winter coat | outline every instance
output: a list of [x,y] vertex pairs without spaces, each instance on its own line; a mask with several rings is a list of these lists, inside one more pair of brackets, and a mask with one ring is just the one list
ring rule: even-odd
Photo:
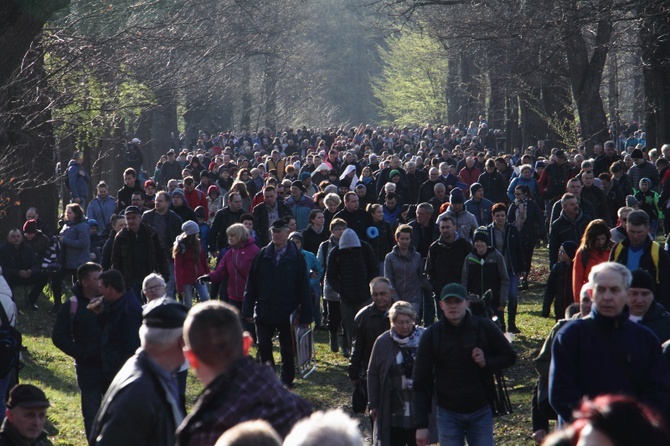
[[462,273],[461,284],[466,288],[468,292],[483,297],[486,292],[490,290],[492,294],[491,304],[493,308],[507,305],[509,286],[509,277],[503,257],[495,248],[489,247],[483,257],[479,256],[474,249],[465,259],[462,269]]
[[387,254],[390,253],[395,243],[393,231],[390,223],[384,220],[378,222],[374,222],[372,225],[378,229],[379,235],[374,238],[366,238],[365,240],[370,244],[379,262],[383,262],[385,259]]
[[423,293],[422,288],[426,287],[426,281],[423,276],[424,265],[420,254],[410,245],[409,251],[406,255],[402,254],[396,245],[391,252],[386,256],[384,264],[384,275],[391,283],[394,289],[397,300],[402,300],[413,304],[420,307],[423,301]]
[[542,317],[549,317],[552,302],[554,302],[555,320],[563,319],[566,308],[574,301],[572,289],[572,264],[569,265],[559,260],[550,271],[547,283],[545,289],[542,312]]
[[439,215],[436,222],[438,226],[444,216],[450,216],[453,220],[458,232],[459,236],[471,241],[472,235],[477,227],[479,226],[476,218],[472,213],[468,212],[464,205],[462,212],[456,212],[451,205],[450,205],[445,212]]
[[655,165],[646,160],[640,165],[635,164],[629,169],[627,173],[630,178],[631,183],[634,188],[638,188],[639,182],[642,178],[649,178],[651,181],[651,190],[657,190],[660,181],[659,174],[658,170]]
[[367,243],[361,241],[359,247],[342,248],[342,241],[345,237],[344,233],[338,246],[334,247],[328,256],[325,281],[328,281],[333,290],[337,292],[343,302],[358,304],[369,302],[370,298],[369,282],[379,274],[379,266],[372,247]]
[[356,315],[354,319],[354,330],[353,343],[348,371],[349,379],[356,380],[367,374],[367,368],[372,350],[375,341],[381,334],[390,329],[390,323],[387,312],[379,310],[373,302],[360,310]]
[[81,165],[74,160],[70,160],[68,164],[67,173],[67,179],[72,199],[80,198],[85,201],[89,195],[89,190],[90,176],[83,169]]
[[230,207],[227,206],[217,212],[214,218],[208,237],[209,252],[217,252],[228,246],[228,243],[226,231],[232,224],[239,223],[241,215],[245,213],[242,209],[236,212],[231,211]]
[[590,221],[584,216],[583,212],[579,212],[574,221],[571,221],[562,210],[559,217],[551,225],[549,239],[549,254],[550,268],[558,261],[558,251],[563,242],[568,241],[579,243],[587,225]]
[[533,198],[538,197],[540,188],[536,179],[532,177],[528,179],[525,179],[521,177],[516,177],[512,179],[507,188],[507,197],[510,201],[514,201],[515,198],[514,193],[516,187],[518,186],[525,185],[529,187],[530,192],[530,196]]
[[465,207],[467,211],[474,215],[476,219],[479,226],[486,226],[492,222],[492,218],[491,211],[493,204],[489,199],[484,198],[478,202],[472,199],[467,200],[465,203]]
[[[539,239],[546,237],[545,220],[542,212],[535,201],[531,200],[526,200],[526,218],[519,232],[523,245],[534,244]],[[518,206],[515,200],[510,206],[508,210],[507,223],[514,224],[516,220],[516,213]]]
[[[142,278],[155,271],[160,273],[167,282],[171,276],[166,255],[156,231],[147,225],[141,222],[139,232],[135,233],[126,227],[115,236],[112,248],[111,267],[121,272],[127,284],[131,284],[134,278]],[[142,257],[137,257],[138,252],[145,253]]]
[[444,286],[450,283],[460,283],[464,261],[472,249],[472,245],[469,240],[461,237],[457,233],[454,242],[448,243],[441,237],[431,245],[429,251],[425,267],[425,271],[428,279],[436,296],[438,296]]
[[[160,239],[166,253],[167,259],[172,259],[172,249],[174,242],[181,233],[182,218],[174,212],[169,210],[167,212],[166,233],[162,234],[158,233],[159,239]],[[154,209],[151,210],[147,211],[142,215],[142,223],[146,224],[154,229],[158,219],[166,217],[162,216]]]
[[314,203],[311,198],[303,194],[297,202],[294,199],[292,195],[288,197],[285,202],[291,213],[296,220],[297,230],[301,231],[307,228],[309,224],[309,216],[313,208],[314,210]]
[[275,244],[270,244],[261,249],[255,257],[250,268],[245,291],[242,315],[246,318],[254,317],[259,321],[268,324],[284,324],[288,322],[292,312],[300,307],[300,320],[303,325],[312,322],[312,307],[306,263],[294,243],[287,243],[286,251],[277,264]]
[[[522,249],[521,238],[515,226],[509,224],[505,224],[504,233],[503,248],[501,252],[505,261],[510,276],[522,272],[528,271]],[[487,227],[490,242],[490,246],[496,247],[496,232],[494,226],[494,222]]]
[[[588,282],[588,277],[590,272],[593,267],[601,263],[608,261],[610,254],[610,249],[598,250],[600,249],[594,249],[590,250],[585,254],[583,248],[579,248],[576,252],[572,266],[572,291],[575,303],[579,303],[580,299],[580,293],[583,285]],[[584,258],[586,258],[586,262],[584,262]]]
[[575,320],[567,324],[558,332],[552,346],[552,357],[549,375],[549,401],[561,419],[568,422],[572,420],[573,411],[585,397],[592,398],[598,395],[610,393],[621,393],[628,394],[662,413],[668,413],[670,398],[670,370],[667,360],[663,357],[660,343],[655,335],[647,328],[628,319],[629,315],[627,307],[616,318],[600,315],[594,305],[589,318]]
[[495,203],[501,202],[506,203],[510,201],[506,193],[508,184],[504,177],[499,172],[494,170],[491,174],[485,171],[480,175],[477,182],[481,184],[483,188],[485,197],[492,202]]
[[647,311],[639,322],[642,325],[650,329],[656,336],[661,344],[670,339],[670,315],[661,304],[654,300]]
[[62,238],[61,243],[63,247],[63,269],[76,269],[82,264],[90,261],[90,228],[87,222],[83,221],[79,223],[66,222],[60,233]]
[[182,293],[185,285],[191,285],[196,283],[197,278],[210,272],[209,263],[208,265],[206,252],[202,249],[196,259],[193,249],[185,247],[182,237],[178,237],[174,244],[178,249],[174,259],[175,289],[177,293]]
[[[321,263],[324,274],[328,267],[328,260],[330,252],[336,247],[338,246],[338,242],[332,236],[328,239],[320,244],[317,254],[317,260]],[[335,301],[339,301],[340,297],[338,293],[334,291],[329,282],[325,279],[325,275],[322,275],[321,279],[323,284],[323,296],[325,300]]]
[[[254,218],[254,229],[260,238],[261,245],[265,246],[269,243],[271,239],[269,234],[270,224],[268,221],[268,212],[267,207],[264,202],[262,202],[253,208],[252,214]],[[282,218],[286,216],[292,216],[290,209],[281,201],[277,200],[276,205],[278,209],[277,213],[279,218]]]
[[96,220],[98,223],[101,235],[107,236],[111,227],[111,217],[115,212],[116,204],[116,200],[109,195],[104,199],[97,197],[90,201],[87,207],[87,218]]
[[328,239],[331,233],[324,226],[321,232],[317,233],[311,225],[302,232],[303,240],[303,249],[313,253],[313,254],[317,255],[320,244]]
[[210,278],[213,283],[219,283],[228,277],[227,288],[227,294],[230,299],[235,301],[242,302],[244,298],[244,292],[250,267],[255,257],[260,250],[253,239],[249,239],[243,246],[229,248],[226,252],[214,271],[210,272]]

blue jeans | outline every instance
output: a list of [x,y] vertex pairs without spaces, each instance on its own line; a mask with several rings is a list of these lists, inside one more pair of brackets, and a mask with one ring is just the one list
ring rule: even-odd
[[176,300],[175,295],[175,282],[174,265],[174,261],[171,259],[169,259],[168,263],[170,275],[170,279],[167,281],[166,286],[166,294],[167,296]]
[[87,365],[82,365],[76,364],[75,366],[78,386],[80,391],[81,403],[85,429],[87,437],[90,433],[92,427],[98,410],[101,404],[103,396],[105,391],[102,378],[103,375],[101,367],[95,367]]
[[463,446],[466,439],[469,446],[493,446],[493,417],[491,408],[487,405],[481,409],[471,413],[466,414],[449,411],[438,406],[436,412],[439,441],[440,446]]
[[199,298],[199,302],[203,302],[209,300],[209,294],[208,290],[207,285],[196,281],[196,283],[188,285],[183,285],[183,304],[188,308],[192,308],[193,298],[193,290],[197,291]]

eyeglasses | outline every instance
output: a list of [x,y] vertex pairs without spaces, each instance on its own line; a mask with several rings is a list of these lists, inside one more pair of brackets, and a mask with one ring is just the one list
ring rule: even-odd
[[145,294],[146,293],[150,291],[154,291],[159,289],[162,287],[164,287],[164,285],[159,284],[157,285],[151,286],[146,288],[142,290]]

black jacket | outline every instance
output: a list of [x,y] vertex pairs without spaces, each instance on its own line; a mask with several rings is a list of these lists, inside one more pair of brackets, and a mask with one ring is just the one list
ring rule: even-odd
[[76,365],[86,365],[102,369],[101,345],[102,337],[102,329],[98,323],[96,315],[86,308],[91,301],[82,294],[81,286],[78,282],[72,290],[77,300],[76,311],[71,317],[73,301],[71,297],[66,304],[60,306],[52,332],[52,341],[55,346],[69,356],[75,359]]
[[573,241],[578,244],[590,220],[585,217],[583,212],[580,212],[574,221],[569,220],[562,210],[559,216],[551,225],[549,240],[549,254],[550,268],[558,261],[558,251],[562,243],[566,241]]
[[484,197],[495,203],[501,202],[502,203],[508,203],[509,199],[506,193],[508,186],[508,184],[503,177],[497,170],[489,174],[486,170],[479,176],[478,181],[482,186],[484,191]]
[[[177,236],[181,234],[181,226],[183,222],[182,218],[174,212],[168,209],[167,214],[166,234],[158,234],[160,240],[166,252],[167,259],[172,259],[172,248]],[[154,209],[142,213],[142,222],[155,229],[156,220],[163,217]]]
[[427,277],[430,282],[436,296],[439,296],[443,287],[450,283],[461,283],[462,270],[465,259],[472,249],[472,244],[464,238],[460,238],[456,232],[456,240],[451,243],[446,243],[441,237],[430,246],[426,263],[425,270]]
[[242,208],[237,212],[232,212],[229,206],[225,206],[225,207],[216,212],[211,229],[208,234],[208,246],[210,252],[217,252],[228,246],[228,243],[226,231],[231,225],[240,222],[240,218],[245,212]]
[[376,340],[381,334],[390,329],[390,322],[388,316],[388,311],[382,312],[373,303],[361,309],[354,318],[354,337],[353,346],[348,369],[349,378],[353,380],[361,379],[361,375],[366,373],[373,346]]
[[364,303],[370,300],[369,282],[379,274],[379,267],[378,260],[372,248],[368,243],[361,241],[361,248],[341,249],[337,246],[328,254],[327,269],[325,280],[328,281],[333,290],[337,292],[343,302],[354,303]]
[[[254,218],[254,229],[260,239],[261,245],[266,246],[270,241],[268,215],[267,207],[263,201],[253,208],[252,214]],[[281,218],[292,215],[290,209],[281,200],[277,200],[276,204],[278,208],[278,217]]]
[[111,268],[121,272],[124,277],[127,286],[131,286],[133,279],[138,278],[142,279],[152,272],[159,272],[167,282],[170,277],[170,273],[166,253],[161,243],[157,232],[152,227],[140,222],[140,230],[136,233],[125,227],[115,236],[112,248]]

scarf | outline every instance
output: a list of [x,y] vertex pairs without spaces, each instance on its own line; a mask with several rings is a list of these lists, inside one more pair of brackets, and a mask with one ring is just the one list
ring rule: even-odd
[[390,333],[393,340],[400,349],[403,358],[403,362],[400,366],[403,374],[403,388],[410,390],[412,390],[413,386],[412,374],[417,351],[420,338],[425,328],[419,326],[415,326],[411,334],[404,338],[400,338],[393,328],[390,329]]
[[523,200],[515,199],[515,203],[517,207],[515,215],[515,225],[518,231],[521,231],[526,219],[527,215],[527,199],[521,199]]

